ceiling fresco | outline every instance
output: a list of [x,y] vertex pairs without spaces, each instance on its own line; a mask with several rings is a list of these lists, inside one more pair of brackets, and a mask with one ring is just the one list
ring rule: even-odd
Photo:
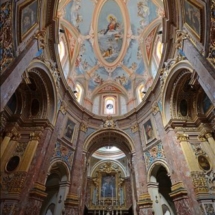
[[73,79],[74,83],[77,82],[82,83],[87,95],[92,95],[99,88],[104,85],[113,83],[125,92],[132,95],[139,82],[147,83],[155,77],[155,69],[151,62],[153,49],[157,30],[160,28],[163,14],[162,0],[74,0],[60,0],[59,9],[60,24],[66,31],[65,35],[67,38],[68,51],[72,68],[69,74],[69,79]]

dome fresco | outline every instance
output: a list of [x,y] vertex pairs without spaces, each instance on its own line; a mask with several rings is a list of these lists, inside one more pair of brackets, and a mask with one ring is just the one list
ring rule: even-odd
[[[141,99],[137,98],[139,94],[137,90],[140,85],[144,85],[144,91],[147,91],[153,82],[156,75],[160,59],[156,53],[158,41],[161,43],[161,35],[157,35],[157,31],[162,30],[161,21],[164,13],[163,8],[163,4],[161,0],[108,0],[104,1],[90,0],[82,0],[66,1],[61,0],[59,4],[58,12],[60,19],[60,28],[65,30],[65,34],[59,33],[60,42],[63,41],[68,54],[61,58],[61,62],[65,75],[67,81],[72,90],[76,89],[76,84],[79,83],[83,89],[83,94],[81,104],[92,111],[95,102],[102,101],[104,95],[111,96],[116,96],[116,103],[119,108],[121,99],[126,107],[123,113],[130,111],[140,103]],[[111,86],[118,91],[100,93],[101,98],[94,101],[99,91],[101,92],[106,85]],[[117,115],[122,115],[120,109],[116,111]],[[91,101],[92,104],[85,104],[86,100]],[[100,110],[97,114],[103,114]]]

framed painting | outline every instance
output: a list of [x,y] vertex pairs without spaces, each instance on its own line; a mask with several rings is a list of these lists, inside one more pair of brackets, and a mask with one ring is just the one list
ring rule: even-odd
[[116,196],[116,179],[115,175],[112,175],[102,174],[101,179],[101,195],[99,195],[103,198],[115,198]]
[[207,157],[203,155],[199,155],[198,158],[198,162],[200,167],[203,171],[207,171],[206,172],[211,170],[211,165]]
[[146,143],[148,143],[154,139],[155,139],[156,135],[155,137],[155,132],[151,118],[149,118],[143,125],[145,140],[146,138]]
[[76,124],[70,119],[68,118],[66,122],[65,128],[63,133],[63,137],[70,141],[72,141],[74,135],[75,127]]
[[38,23],[38,2],[37,0],[33,0],[22,3],[18,8],[19,12],[19,19],[20,23],[19,27],[20,41],[21,41],[35,28]]
[[201,42],[203,39],[203,5],[200,4],[196,2],[195,3],[191,0],[185,0],[184,3],[184,22],[185,26],[190,33],[194,36]]

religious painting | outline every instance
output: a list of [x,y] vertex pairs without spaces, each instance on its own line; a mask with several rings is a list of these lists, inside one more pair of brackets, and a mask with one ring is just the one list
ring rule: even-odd
[[101,197],[106,198],[112,198],[116,197],[116,179],[115,175],[108,175],[104,174],[106,175],[102,175],[101,180]]
[[23,40],[26,35],[36,26],[38,22],[37,13],[38,8],[38,4],[37,0],[33,1],[29,1],[26,3],[22,4],[19,6],[20,20],[21,25],[20,28],[20,39]]
[[75,123],[69,119],[67,119],[66,127],[65,128],[64,133],[64,137],[71,141],[73,136],[75,127]]
[[190,30],[193,35],[197,37],[197,39],[201,40],[202,38],[202,8],[204,8],[200,5],[195,3],[195,5],[192,1],[188,0],[185,0],[184,5],[184,22],[186,27]]
[[201,169],[205,171],[209,171],[211,169],[211,165],[210,165],[209,161],[206,156],[201,155],[199,156],[198,157],[198,162]]
[[144,123],[143,128],[144,126],[144,133],[146,141],[147,142],[148,142],[154,139],[155,137],[155,131],[154,131],[151,119],[149,119]]
[[104,59],[109,63],[111,63],[115,61],[119,55],[120,52],[123,44],[123,38],[124,32],[123,19],[121,11],[119,5],[113,0],[107,0],[103,6],[99,15],[98,24],[98,43],[101,54]]

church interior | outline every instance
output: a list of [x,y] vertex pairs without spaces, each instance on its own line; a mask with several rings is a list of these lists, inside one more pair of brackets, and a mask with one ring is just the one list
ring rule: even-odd
[[36,0],[2,0],[0,14],[0,84],[1,88],[0,133],[0,190],[0,214],[5,215],[215,215],[215,0]]

